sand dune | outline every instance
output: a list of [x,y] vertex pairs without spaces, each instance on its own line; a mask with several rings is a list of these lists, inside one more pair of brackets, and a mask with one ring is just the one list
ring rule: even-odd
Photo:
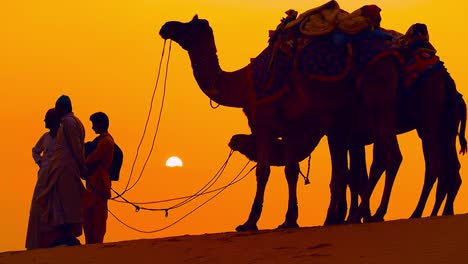
[[468,214],[454,216],[427,218],[412,220],[398,220],[379,223],[322,227],[306,227],[289,230],[267,230],[256,232],[235,233],[235,232],[199,235],[191,235],[163,238],[126,241],[92,245],[0,253],[0,263],[16,264],[31,263],[43,264],[62,263],[76,264],[129,263],[141,264],[148,263],[325,263],[393,263],[468,263]]

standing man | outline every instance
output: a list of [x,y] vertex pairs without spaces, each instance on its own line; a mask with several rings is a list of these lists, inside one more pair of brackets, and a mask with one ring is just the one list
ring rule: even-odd
[[37,199],[39,203],[45,210],[41,218],[42,221],[53,228],[49,231],[47,235],[49,241],[48,246],[51,247],[61,245],[80,245],[80,241],[76,238],[82,234],[82,195],[85,190],[81,180],[82,175],[85,175],[87,170],[85,165],[84,150],[84,146],[85,130],[80,120],[73,114],[71,101],[68,96],[62,95],[57,100],[55,106],[56,111],[61,121],[61,125],[58,131],[55,151],[51,158],[48,177],[46,186]]
[[111,196],[111,182],[109,173],[112,163],[114,147],[114,141],[112,137],[108,132],[109,122],[108,116],[102,112],[96,112],[89,117],[92,124],[92,129],[98,136],[92,143],[95,147],[86,157],[86,165],[89,169],[89,175],[86,180],[86,187],[87,191],[84,198],[84,209],[83,207],[84,221],[83,225],[86,244],[102,243],[106,230],[106,223],[108,215],[107,201]]
[[39,169],[37,179],[32,198],[29,217],[25,247],[29,250],[48,246],[48,244],[44,244],[44,240],[42,234],[43,232],[47,232],[47,226],[42,223],[41,218],[43,213],[43,209],[37,202],[36,198],[43,190],[45,188],[48,177],[50,160],[55,150],[57,133],[60,126],[60,121],[55,109],[51,108],[47,112],[44,119],[45,127],[50,130],[44,133],[32,149],[32,156]]

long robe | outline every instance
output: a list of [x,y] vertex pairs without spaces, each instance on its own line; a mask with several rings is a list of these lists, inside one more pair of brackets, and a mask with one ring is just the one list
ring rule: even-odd
[[45,189],[46,185],[47,176],[49,169],[50,160],[55,149],[56,143],[56,138],[51,136],[50,132],[45,132],[40,138],[32,149],[32,156],[35,162],[40,165],[40,167],[37,175],[37,179],[32,198],[27,231],[25,247],[28,249],[33,249],[43,247],[41,233],[49,228],[40,220],[43,210],[36,200],[39,194]]
[[71,113],[70,113],[61,118],[61,125],[58,131],[56,149],[51,159],[46,189],[39,195],[37,201],[46,209],[40,220],[50,225],[58,228],[62,225],[69,225],[72,227],[70,232],[72,236],[76,237],[82,234],[82,195],[85,190],[80,177],[86,171],[84,155],[84,143],[85,131],[83,125],[80,120]]

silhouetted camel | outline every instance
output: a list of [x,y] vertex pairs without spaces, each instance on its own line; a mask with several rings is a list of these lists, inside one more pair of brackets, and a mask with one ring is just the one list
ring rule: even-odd
[[[462,96],[457,96],[448,100],[443,118],[442,133],[439,144],[441,155],[441,173],[438,178],[438,184],[435,204],[431,216],[436,216],[443,199],[447,196],[443,215],[451,215],[454,213],[453,208],[453,203],[461,183],[461,178],[459,174],[460,165],[457,154],[456,145],[456,138],[459,134],[460,153],[465,153],[467,148],[465,136],[466,114],[466,106]],[[348,178],[348,183],[351,193],[350,209],[349,214],[351,216],[355,214],[358,207],[358,196],[360,193],[360,188],[361,181],[367,182],[367,170],[365,162],[365,154],[364,146],[356,147],[350,150],[350,174]],[[255,135],[249,134],[236,134],[230,140],[229,145],[232,149],[238,151],[253,161],[257,161],[256,154],[255,139]],[[271,165],[276,166],[285,166],[285,160],[284,145],[281,139],[274,139],[270,148],[272,151],[270,158]],[[302,148],[297,150],[298,156],[301,160],[306,158],[314,150],[321,138],[319,135],[315,140],[311,142],[312,138],[304,139]],[[336,224],[344,222],[344,218],[340,219],[332,219],[330,218],[325,221],[326,224]],[[425,180],[426,185],[423,189],[433,185],[436,180],[430,178]],[[413,124],[413,129],[398,129],[399,134],[416,129],[415,124]],[[341,206],[342,211],[347,207],[346,200]],[[412,214],[412,217],[420,217],[421,215]],[[414,211],[422,212],[419,208]],[[354,223],[360,219],[353,219]],[[460,125],[460,131],[457,130]]]
[[[461,183],[461,178],[459,173],[460,165],[457,154],[456,143],[456,138],[458,134],[461,148],[460,153],[465,153],[467,148],[465,136],[466,112],[466,106],[462,96],[457,96],[449,101],[447,106],[446,106],[439,145],[441,156],[441,174],[437,177],[438,181],[436,199],[431,216],[436,216],[441,204],[445,197],[447,198],[442,215],[454,215],[453,204]],[[355,147],[350,150],[350,173],[348,177],[348,183],[351,193],[351,197],[349,214],[351,222],[357,222],[361,219],[351,219],[356,214],[359,202],[358,197],[363,187],[368,180],[364,146],[359,147]],[[255,136],[251,134],[237,134],[231,138],[229,145],[232,149],[238,151],[253,161],[257,161],[256,155]],[[281,139],[274,139],[270,148],[272,151],[270,158],[271,165],[276,166],[285,166],[284,144]],[[312,138],[305,139],[303,143],[302,148],[297,150],[299,159],[305,159],[314,150],[321,138],[319,135],[315,140],[311,142]],[[411,217],[416,218],[421,216],[427,196],[423,196],[420,200],[417,207]],[[341,212],[342,219],[335,216],[328,216],[324,224],[335,224],[344,223],[345,212]],[[426,174],[425,184],[422,190],[433,187],[435,179]],[[346,199],[340,205],[340,210],[347,210]],[[403,130],[399,129],[399,133],[405,133],[409,128]],[[458,133],[458,126],[460,126],[460,132]],[[411,130],[415,129],[414,124]],[[367,221],[373,220],[368,218]]]
[[[424,73],[423,77],[410,89],[400,85],[398,116],[398,133],[403,133],[416,129],[423,142],[426,162],[426,175],[422,193],[418,205],[411,217],[420,217],[429,194],[437,177],[438,186],[434,208],[431,215],[436,215],[445,196],[448,196],[443,214],[453,214],[453,203],[461,182],[459,171],[460,166],[455,145],[458,128],[460,123],[460,132],[459,137],[462,153],[466,152],[465,126],[466,122],[466,105],[460,94],[456,90],[455,84],[444,67],[439,67]],[[384,211],[377,212],[376,216],[370,218],[370,211],[368,203],[364,205],[365,215],[356,216],[358,204],[358,194],[365,196],[366,188],[370,188],[369,197],[377,182],[378,178],[371,178],[370,187],[367,187],[367,170],[365,162],[364,145],[353,145],[350,149],[350,172],[349,182],[351,193],[350,217],[353,222],[360,221],[360,216],[365,216],[367,221],[383,221]],[[252,160],[256,160],[254,149],[255,138],[250,135],[234,135],[228,145],[232,148],[239,151]],[[272,164],[279,166],[285,166],[283,147],[280,140],[276,140],[272,148],[276,150],[272,158]],[[315,147],[319,140],[315,139],[315,141],[305,140],[302,149],[298,149],[298,156],[302,159],[308,156]],[[409,28],[413,34],[420,36],[428,36],[425,24],[416,24]],[[338,215],[328,215],[325,224],[344,223],[345,212]],[[412,58],[418,50],[408,47],[401,51],[407,59]],[[437,151],[440,159],[440,164],[434,163],[439,161],[428,156],[427,151]],[[340,210],[346,210],[346,201],[342,200]],[[427,167],[440,167],[439,171]],[[345,195],[340,196],[345,200]],[[319,139],[322,135],[316,135]],[[378,172],[373,176],[379,176]]]
[[[296,190],[299,171],[297,150],[302,144],[301,139],[315,133],[328,136],[332,165],[332,173],[331,190],[342,190],[346,188],[345,176],[347,172],[347,151],[350,140],[359,132],[364,131],[375,139],[375,146],[386,154],[374,157],[374,162],[384,164],[388,180],[385,187],[387,196],[402,160],[396,136],[395,112],[396,102],[396,93],[399,77],[398,60],[393,56],[383,56],[369,68],[366,75],[361,78],[359,94],[355,89],[356,75],[332,82],[322,82],[308,78],[291,67],[288,72],[275,73],[287,78],[287,89],[278,99],[258,104],[252,99],[253,93],[250,80],[249,65],[234,72],[224,72],[219,64],[212,30],[208,22],[195,16],[189,23],[174,22],[166,22],[159,32],[164,39],[171,39],[188,51],[196,81],[202,90],[210,99],[224,106],[243,108],[250,120],[252,131],[256,136],[257,166],[256,170],[257,188],[251,211],[247,221],[235,229],[238,231],[257,230],[257,222],[261,214],[266,184],[270,173],[270,142],[280,134],[284,143],[285,155],[285,172],[288,184],[289,195],[288,208],[284,222],[279,228],[297,227],[298,208]],[[332,192],[330,209],[337,214],[338,205],[342,191]],[[281,62],[282,56],[278,56],[276,62]]]
[[[411,26],[406,34],[400,38],[403,45],[398,49],[406,61],[416,61],[406,67],[407,74],[414,74],[413,68],[420,56],[425,62],[434,59],[434,67],[424,71],[414,82],[410,87],[400,86],[399,99],[399,131],[402,132],[416,129],[422,141],[424,157],[426,162],[425,179],[420,199],[410,218],[419,218],[422,214],[430,192],[437,178],[438,180],[438,190],[436,196],[436,201],[431,215],[436,216],[445,196],[447,196],[446,206],[443,214],[453,214],[453,203],[461,182],[459,171],[460,166],[457,155],[455,143],[458,132],[458,126],[461,121],[461,132],[460,141],[462,152],[466,152],[466,141],[464,135],[466,109],[465,102],[457,91],[453,80],[435,55],[435,50],[429,42],[429,35],[425,24],[417,23]],[[356,194],[352,195],[351,212],[351,221],[358,221],[359,216],[364,216],[367,221],[382,221],[385,214],[380,207],[372,218],[370,217],[369,198],[379,179],[380,174],[384,171],[383,166],[376,163],[372,164],[377,174],[371,174],[367,182],[364,148],[357,146],[350,150],[351,163],[351,185],[355,185],[354,190],[359,190],[362,200],[357,219],[354,211],[357,201]],[[386,203],[388,207],[388,201],[381,201]]]

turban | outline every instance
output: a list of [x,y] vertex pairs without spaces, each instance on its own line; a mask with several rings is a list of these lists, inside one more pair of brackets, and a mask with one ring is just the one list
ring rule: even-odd
[[71,101],[69,97],[65,95],[61,95],[57,100],[55,106],[56,109],[62,109],[67,111],[65,112],[71,112],[72,108],[72,106]]

